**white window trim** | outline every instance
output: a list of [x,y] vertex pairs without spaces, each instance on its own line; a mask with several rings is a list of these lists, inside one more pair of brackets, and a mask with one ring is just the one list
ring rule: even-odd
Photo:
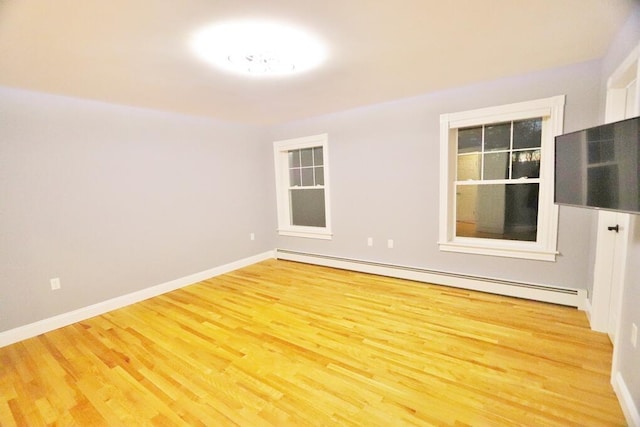
[[[518,103],[448,114],[441,114],[440,119],[440,182],[439,247],[442,251],[457,252],[548,261],[556,261],[557,250],[558,208],[553,202],[554,178],[554,137],[563,133],[563,124],[565,95]],[[528,119],[541,116],[547,123],[543,126],[538,221],[538,241],[531,242],[491,239],[455,237],[455,190],[457,129],[462,127],[477,126],[508,121]]]
[[[328,138],[326,133],[312,136],[278,141],[274,141],[274,154],[278,225],[278,231],[279,235],[329,240],[332,239],[330,211],[330,200]],[[289,198],[289,188],[288,151],[314,147],[323,147],[323,161],[326,227],[312,227],[291,225]]]

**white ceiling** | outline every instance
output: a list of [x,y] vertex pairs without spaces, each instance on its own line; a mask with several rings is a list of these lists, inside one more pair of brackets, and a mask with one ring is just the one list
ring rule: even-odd
[[[109,102],[212,117],[245,123],[266,124],[278,123],[502,77],[581,62],[602,57],[620,25],[626,20],[636,0],[234,0],[0,0],[0,85],[101,100]],[[325,40],[329,47],[329,59],[318,69],[295,77],[271,79],[233,76],[210,67],[194,56],[187,43],[195,30],[215,22],[241,18],[266,18],[305,27]]]

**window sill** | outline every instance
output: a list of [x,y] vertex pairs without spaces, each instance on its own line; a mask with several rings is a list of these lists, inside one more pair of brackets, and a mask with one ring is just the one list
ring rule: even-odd
[[484,255],[525,259],[555,262],[558,252],[554,251],[546,250],[537,245],[525,245],[512,242],[499,242],[502,244],[497,244],[494,242],[484,244],[475,242],[454,241],[456,242],[439,242],[438,244],[441,251]]
[[278,234],[282,236],[298,237],[307,238],[326,240],[332,240],[332,233],[327,230],[292,229],[279,229]]

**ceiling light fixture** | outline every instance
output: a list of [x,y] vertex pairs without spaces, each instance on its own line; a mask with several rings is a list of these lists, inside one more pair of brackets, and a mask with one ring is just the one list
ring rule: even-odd
[[191,41],[191,47],[200,58],[224,70],[247,75],[262,76],[280,76],[307,71],[317,66],[326,59],[326,48],[320,40],[308,33],[300,29],[272,22],[256,21],[236,21],[217,24],[203,29],[195,33]]

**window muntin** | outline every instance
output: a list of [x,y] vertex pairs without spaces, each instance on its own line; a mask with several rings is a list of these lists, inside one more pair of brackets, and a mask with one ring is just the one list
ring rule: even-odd
[[444,251],[460,252],[553,261],[556,255],[558,209],[553,203],[553,150],[554,136],[562,133],[564,95],[538,100],[449,114],[441,114],[441,175],[439,248]]

